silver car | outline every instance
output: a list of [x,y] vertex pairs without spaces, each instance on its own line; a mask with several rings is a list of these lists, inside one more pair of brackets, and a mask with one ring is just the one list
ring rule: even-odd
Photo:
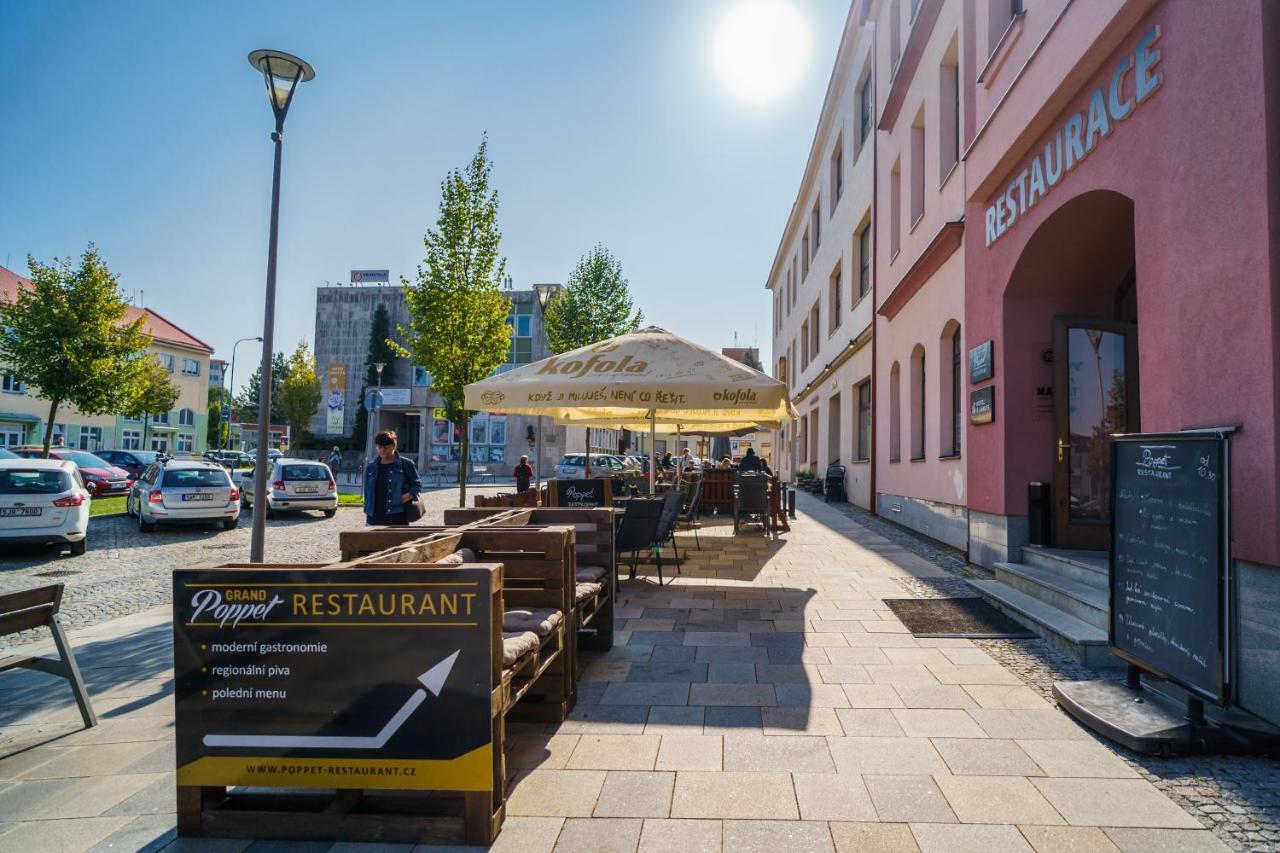
[[[607,478],[623,474],[626,468],[620,458],[613,455],[592,453],[591,458],[591,478]],[[585,479],[585,454],[577,453],[563,455],[561,460],[554,468],[554,476],[559,479]]]
[[184,460],[169,460],[151,465],[134,484],[127,497],[126,512],[138,519],[139,531],[152,532],[158,524],[209,522],[220,523],[226,530],[237,527],[240,510],[240,495],[229,474],[220,466],[206,461]]
[[[267,516],[271,518],[281,511],[320,510],[328,518],[335,515],[338,505],[338,495],[336,481],[327,464],[313,460],[282,457],[271,463],[267,492]],[[255,472],[249,471],[241,475],[242,504],[246,507],[252,507]]]

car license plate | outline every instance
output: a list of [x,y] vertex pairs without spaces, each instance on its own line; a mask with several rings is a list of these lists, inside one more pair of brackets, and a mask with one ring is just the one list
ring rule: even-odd
[[184,494],[182,497],[183,501],[210,501],[214,498],[212,494]]
[[42,508],[38,507],[21,507],[17,508],[0,508],[0,517],[25,517],[40,516],[42,513]]
[[320,490],[318,486],[299,486],[295,487],[295,493],[303,494],[318,493]]

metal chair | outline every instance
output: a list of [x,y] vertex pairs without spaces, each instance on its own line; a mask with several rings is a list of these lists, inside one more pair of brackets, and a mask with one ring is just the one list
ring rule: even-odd
[[663,582],[661,566],[661,548],[666,542],[671,541],[675,555],[677,574],[681,573],[680,567],[681,563],[677,543],[674,536],[680,514],[684,504],[685,492],[674,489],[664,495],[655,544],[655,549],[659,557],[658,570],[660,586]]
[[686,529],[691,529],[695,534],[695,544],[700,551],[700,540],[698,534],[700,523],[698,516],[702,496],[703,482],[702,478],[696,478],[692,485],[692,492],[685,511],[679,515],[677,520],[679,524],[686,525]]
[[[615,535],[615,549],[618,555],[630,553],[631,557],[630,562],[629,579],[635,579],[637,559],[642,551],[657,551],[657,541],[658,529],[665,503],[663,498],[632,498],[626,502],[626,506],[618,521],[618,525]],[[661,554],[658,550],[658,567],[661,574]]]
[[769,479],[767,475],[759,474],[739,474],[734,486],[733,510],[734,514],[734,535],[739,532],[740,525],[753,516],[757,516],[767,536],[772,530],[769,500]]

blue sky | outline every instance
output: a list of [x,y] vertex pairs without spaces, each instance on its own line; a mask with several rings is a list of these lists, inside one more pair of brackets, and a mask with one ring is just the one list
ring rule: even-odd
[[804,165],[848,5],[844,0],[792,0],[809,21],[813,42],[810,63],[795,90],[767,108],[740,104],[713,73],[708,54],[717,21],[735,0],[547,2],[205,3],[3,3],[0,7],[0,90],[5,120],[0,144],[0,262],[24,274],[28,252],[41,259],[78,254],[92,239],[127,291],[230,357],[230,342],[261,330],[271,170],[270,113],[262,85],[244,57],[254,48],[271,47],[298,54],[314,64],[318,77],[301,88],[286,127],[276,343],[284,351],[315,335],[314,287],[347,279],[351,268],[385,268],[410,277],[422,253],[421,236],[437,215],[439,181],[448,169],[465,164],[487,131],[501,205],[502,249],[517,288],[538,281],[564,281],[577,258],[598,241],[617,254],[647,320],[713,347],[757,343],[769,351],[771,309],[764,283]]

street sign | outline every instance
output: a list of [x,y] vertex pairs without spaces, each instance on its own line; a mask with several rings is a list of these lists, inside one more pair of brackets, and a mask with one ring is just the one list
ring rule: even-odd
[[173,572],[177,784],[188,785],[489,791],[493,780],[491,691],[494,569],[192,569]]
[[398,388],[388,387],[381,389],[384,405],[398,405],[407,406],[411,404],[411,388]]
[[381,393],[374,388],[366,392],[364,403],[366,410],[372,411],[380,409],[383,405],[384,399]]
[[224,405],[221,410],[221,420],[225,423],[229,423],[231,419],[231,407],[228,405]]
[[368,283],[389,283],[389,270],[351,270],[351,283],[355,284]]

